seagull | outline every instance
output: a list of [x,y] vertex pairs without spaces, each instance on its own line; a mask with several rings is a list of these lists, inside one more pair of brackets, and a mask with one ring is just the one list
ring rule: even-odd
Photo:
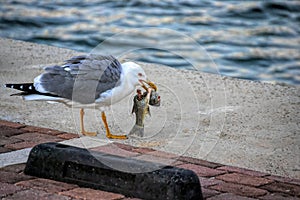
[[95,108],[101,110],[102,118],[106,131],[106,137],[110,139],[127,139],[127,135],[114,135],[110,132],[106,117],[104,110],[111,105],[120,101],[135,91],[136,86],[141,86],[145,89],[147,89],[147,85],[156,90],[157,88],[155,84],[148,79],[142,67],[134,62],[126,62],[122,64],[114,57],[95,54],[87,54],[73,57],[65,62],[63,65],[57,65],[45,67],[43,73],[36,77],[32,83],[5,84],[6,87],[23,91],[14,95],[22,96],[24,100],[31,101],[38,101],[57,102],[62,103],[69,107],[80,108],[80,130],[83,135],[90,136],[96,136],[97,132],[89,132],[84,129],[84,109]]

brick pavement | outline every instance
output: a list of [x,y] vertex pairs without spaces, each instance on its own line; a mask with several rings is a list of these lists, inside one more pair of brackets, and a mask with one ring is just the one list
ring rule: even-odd
[[[93,148],[93,150],[128,157],[135,157],[143,159],[145,155],[150,155],[153,160],[172,163],[175,166],[193,170],[199,177],[201,183],[203,195],[205,199],[213,200],[232,199],[260,199],[264,200],[283,199],[300,199],[300,180],[284,177],[276,176],[261,172],[210,162],[204,160],[187,157],[177,157],[176,155],[155,150],[148,148],[140,148],[114,142],[100,147]],[[133,199],[123,196],[125,195],[87,188],[83,188],[76,185],[34,177],[28,176],[23,173],[25,163],[7,166],[0,168],[0,198],[8,200],[27,199],[90,199],[120,200]],[[44,142],[57,142],[79,137],[76,135],[59,131],[0,120],[0,153],[12,152],[21,149],[31,147]]]

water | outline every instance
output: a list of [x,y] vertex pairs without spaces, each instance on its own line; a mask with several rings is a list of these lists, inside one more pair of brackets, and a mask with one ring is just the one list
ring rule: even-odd
[[[296,85],[300,85],[300,22],[300,1],[225,1],[209,0],[205,1],[139,0],[118,1],[98,0],[61,0],[57,1],[23,0],[8,0],[0,2],[0,36],[68,48],[84,52],[88,52],[106,39],[123,31],[130,31],[136,28],[142,28],[134,33],[135,37],[120,37],[111,41],[106,50],[113,52],[114,48],[121,49],[127,45],[141,46],[145,43],[155,47],[156,41],[167,41],[168,45],[179,52],[188,52],[187,56],[195,61],[202,71],[220,74],[226,76],[237,77],[245,79],[284,83]],[[150,62],[155,62],[178,68],[191,68],[191,65],[180,56],[160,50],[160,46],[156,44],[157,48],[143,49],[135,52],[135,59]],[[188,41],[168,37],[164,33],[154,30],[148,31],[147,27],[166,28],[171,29],[187,35],[195,40],[206,50],[218,67],[217,72],[211,61],[201,53],[195,50]],[[146,37],[148,41],[143,41]]]

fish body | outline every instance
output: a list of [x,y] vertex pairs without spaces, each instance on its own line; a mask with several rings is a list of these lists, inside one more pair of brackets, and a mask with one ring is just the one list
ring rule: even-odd
[[133,101],[133,106],[132,113],[135,113],[136,119],[135,125],[134,125],[129,134],[130,135],[134,135],[139,137],[143,137],[144,135],[144,123],[146,115],[149,114],[150,116],[150,112],[149,105],[158,106],[160,105],[160,97],[157,93],[157,92],[153,90],[149,93],[150,92],[145,92],[143,95],[138,93],[134,98]]

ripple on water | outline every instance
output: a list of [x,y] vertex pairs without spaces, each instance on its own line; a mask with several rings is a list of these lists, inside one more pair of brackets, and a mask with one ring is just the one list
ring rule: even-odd
[[159,63],[178,68],[193,68],[186,60],[176,55],[160,52],[161,46],[151,49],[145,49],[145,46],[154,46],[163,40],[172,50],[177,51],[194,60],[203,71],[215,73],[214,65],[203,52],[197,52],[189,42],[166,36],[164,32],[145,29],[149,27],[169,28],[186,34],[197,41],[207,51],[214,62],[218,64],[219,71],[222,75],[254,80],[261,80],[275,82],[283,82],[291,84],[299,84],[299,66],[300,58],[299,53],[300,35],[300,1],[231,1],[212,0],[198,1],[193,0],[185,1],[159,0],[148,1],[144,0],[113,1],[103,0],[75,0],[53,1],[25,0],[3,1],[0,7],[0,36],[53,45],[88,52],[111,36],[124,31],[129,31],[135,28],[144,28],[133,37],[128,36],[107,42],[107,50],[111,52],[124,48],[129,45],[141,49],[134,52],[136,60]]

